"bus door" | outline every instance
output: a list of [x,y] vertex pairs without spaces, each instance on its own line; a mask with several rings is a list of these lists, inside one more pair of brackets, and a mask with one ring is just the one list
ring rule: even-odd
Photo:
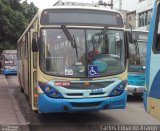
[[32,95],[28,97],[30,97],[30,102],[32,105],[32,109],[35,110],[37,105],[36,106],[37,100],[37,71],[36,73],[37,65],[37,52],[33,52],[32,49],[32,44],[33,44],[32,42],[33,38],[37,38],[37,33],[34,32],[38,32],[36,30],[32,29],[30,31],[30,38],[31,42],[30,40],[31,44],[30,43],[31,48],[30,46],[31,51],[30,56],[31,54],[30,59],[30,78],[29,76],[30,80],[30,89],[29,87],[30,95]]
[[19,75],[18,73],[19,77],[20,84],[23,89],[22,89],[26,94],[26,91],[24,83],[25,70],[24,69],[24,57],[25,53],[24,55],[25,47],[25,42],[24,38],[21,42],[20,47],[20,54],[19,67],[20,72]]
[[29,59],[28,54],[28,33],[26,33],[24,41],[24,51],[23,66],[23,79],[24,91],[28,96],[29,94],[29,86],[28,82],[29,84],[28,77],[29,79],[28,73],[29,75],[28,70],[29,70],[28,67],[29,69],[28,64],[29,66],[28,61],[28,57]]
[[146,57],[147,55],[146,62],[146,82],[147,92],[148,93],[144,94],[144,98],[148,98],[146,99],[144,99],[144,104],[147,111],[150,114],[154,117],[160,120],[160,3],[158,2],[159,3],[155,3],[152,12],[152,16],[151,20],[149,33],[148,38],[147,52]]

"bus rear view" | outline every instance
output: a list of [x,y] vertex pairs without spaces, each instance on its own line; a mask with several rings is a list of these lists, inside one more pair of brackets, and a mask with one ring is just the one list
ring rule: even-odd
[[[125,90],[126,86],[127,72],[127,45],[125,41],[124,26],[120,13],[110,10],[96,8],[78,7],[53,7],[55,8],[45,9],[38,13],[37,15],[29,26],[36,25],[31,31],[28,30],[32,29],[28,27],[17,43],[21,45],[21,41],[26,35],[31,35],[32,43],[27,42],[32,49],[30,52],[31,57],[28,58],[31,65],[29,77],[31,81],[27,88],[32,92],[25,92],[31,100],[30,101],[33,110],[37,110],[42,113],[56,112],[95,111],[105,109],[124,109],[126,105],[127,93]],[[19,76],[22,75],[20,71]],[[19,61],[22,62],[21,58]]]

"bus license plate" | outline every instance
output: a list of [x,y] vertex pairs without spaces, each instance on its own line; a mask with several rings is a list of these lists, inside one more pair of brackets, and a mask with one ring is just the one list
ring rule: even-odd
[[104,91],[101,89],[93,89],[92,88],[91,93],[102,93]]

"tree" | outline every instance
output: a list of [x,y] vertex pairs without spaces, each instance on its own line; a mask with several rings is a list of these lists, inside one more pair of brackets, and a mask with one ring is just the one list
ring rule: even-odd
[[26,0],[22,2],[22,6],[24,15],[26,18],[27,20],[28,18],[29,22],[31,21],[34,16],[37,12],[38,8],[35,6],[33,2],[32,1],[29,5],[27,1],[28,0]]
[[37,7],[32,3],[28,4],[27,0],[21,3],[20,4],[20,0],[0,0],[0,36],[0,52],[6,49],[16,49],[16,45],[17,41],[31,20],[33,16],[34,16],[37,11]]

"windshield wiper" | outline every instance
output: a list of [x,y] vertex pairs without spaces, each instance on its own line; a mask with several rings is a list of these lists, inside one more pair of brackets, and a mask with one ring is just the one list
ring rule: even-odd
[[[90,60],[93,56],[94,58],[94,56],[96,53],[96,52],[101,44],[104,38],[106,30],[109,28],[105,27],[104,28],[101,32],[102,33],[95,34],[93,35],[92,40],[93,46],[93,50],[86,54],[89,54],[90,59],[89,57]],[[99,39],[97,42],[94,37],[97,36],[99,37]],[[90,54],[91,54],[91,55],[90,56]]]
[[73,37],[68,30],[65,25],[62,25],[61,27],[66,36],[68,40],[71,44],[72,48],[75,48],[76,52],[76,55],[78,61],[78,53],[76,41],[73,34]]
[[[102,42],[103,38],[104,40],[105,32],[106,32],[108,28],[105,27],[100,34],[100,36],[98,37],[100,37],[98,42],[95,47],[96,51],[97,50]],[[95,44],[95,43],[94,42],[94,44]]]
[[138,56],[140,56],[139,49],[138,42],[137,39],[134,43],[136,54]]

